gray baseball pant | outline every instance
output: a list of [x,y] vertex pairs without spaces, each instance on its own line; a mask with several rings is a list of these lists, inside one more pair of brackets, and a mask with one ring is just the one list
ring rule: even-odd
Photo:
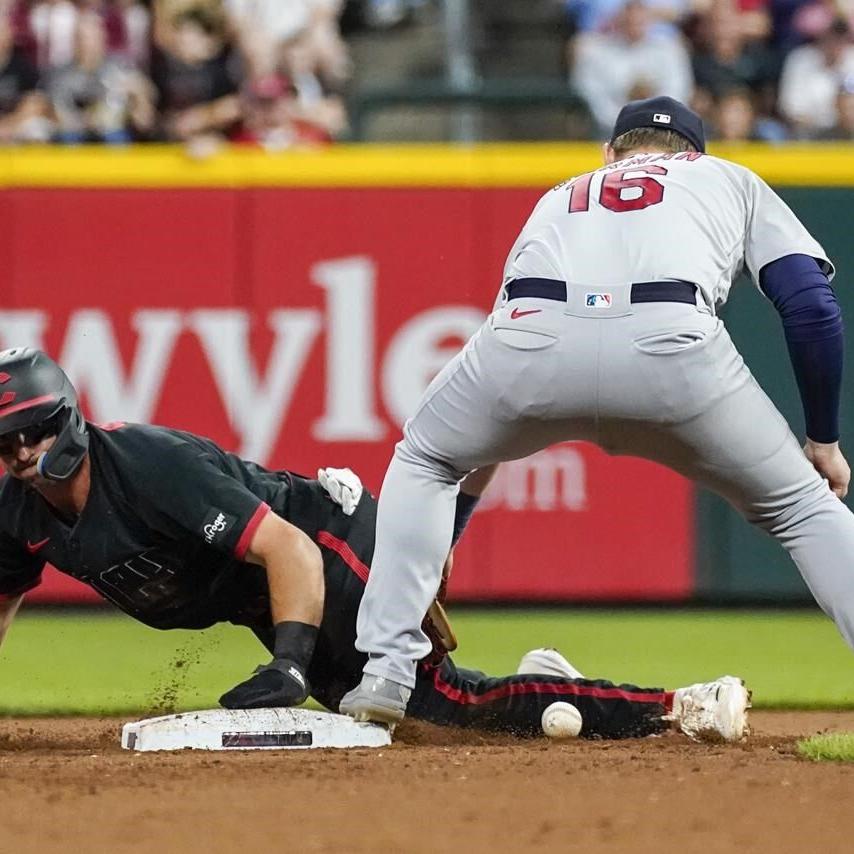
[[630,304],[630,286],[608,287],[613,303],[608,309],[586,307],[584,288],[570,286],[566,303],[540,299],[517,299],[496,310],[428,388],[397,446],[379,498],[376,548],[357,623],[357,649],[370,655],[364,672],[414,687],[415,665],[431,648],[419,625],[438,588],[442,567],[450,547],[458,483],[469,471],[492,463],[521,458],[552,444],[569,440],[590,440],[612,454],[630,454],[659,462],[725,497],[752,523],[774,536],[791,555],[820,607],[833,619],[849,645],[854,646],[854,515],[831,491],[806,458],[786,422],[750,374],[720,320],[706,306],[667,302]]

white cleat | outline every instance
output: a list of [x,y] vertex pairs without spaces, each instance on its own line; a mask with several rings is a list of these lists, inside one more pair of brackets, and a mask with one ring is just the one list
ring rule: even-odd
[[516,670],[517,675],[545,675],[573,679],[584,679],[583,675],[567,661],[565,657],[554,648],[539,648],[527,652],[522,658]]
[[697,741],[717,741],[736,742],[749,735],[748,710],[751,706],[751,692],[746,688],[742,679],[732,676],[724,676],[711,682],[696,684],[675,690],[672,713],[666,719],[674,721],[682,732]]

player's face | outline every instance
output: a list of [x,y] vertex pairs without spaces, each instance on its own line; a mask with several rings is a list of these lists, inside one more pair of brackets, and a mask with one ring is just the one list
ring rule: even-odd
[[52,421],[33,426],[20,431],[0,435],[0,461],[8,475],[28,483],[42,479],[37,470],[37,464],[40,456],[48,451],[56,441],[56,423]]

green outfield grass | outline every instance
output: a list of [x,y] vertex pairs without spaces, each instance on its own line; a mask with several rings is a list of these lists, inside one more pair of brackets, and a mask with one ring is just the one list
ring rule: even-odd
[[[557,646],[587,676],[670,688],[731,673],[743,676],[753,690],[755,707],[822,708],[854,708],[854,659],[829,620],[813,611],[780,611],[560,610],[469,610],[453,607],[450,613],[461,643],[456,662],[495,674],[512,672],[524,650],[537,646]],[[266,654],[248,630],[223,625],[203,632],[158,632],[114,613],[24,611],[15,621],[0,652],[0,714],[100,714],[211,707],[222,692],[249,675],[253,667],[266,659]]]
[[854,733],[847,732],[845,733],[828,733],[811,736],[798,742],[798,752],[803,756],[814,761],[854,761]]

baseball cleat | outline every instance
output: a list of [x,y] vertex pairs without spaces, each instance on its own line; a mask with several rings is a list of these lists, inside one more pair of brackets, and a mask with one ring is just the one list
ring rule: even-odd
[[344,696],[339,705],[340,713],[349,715],[358,721],[383,723],[393,726],[404,718],[407,704],[412,690],[401,684],[385,678],[364,674],[359,685]]
[[563,678],[580,679],[584,678],[582,674],[568,662],[566,658],[557,650],[553,648],[538,648],[525,653],[519,663],[515,673],[522,675],[545,675]]
[[742,679],[732,676],[725,676],[707,683],[699,683],[675,690],[672,713],[665,718],[673,720],[681,731],[695,740],[737,742],[749,734],[748,710],[751,706],[751,692],[746,688]]

